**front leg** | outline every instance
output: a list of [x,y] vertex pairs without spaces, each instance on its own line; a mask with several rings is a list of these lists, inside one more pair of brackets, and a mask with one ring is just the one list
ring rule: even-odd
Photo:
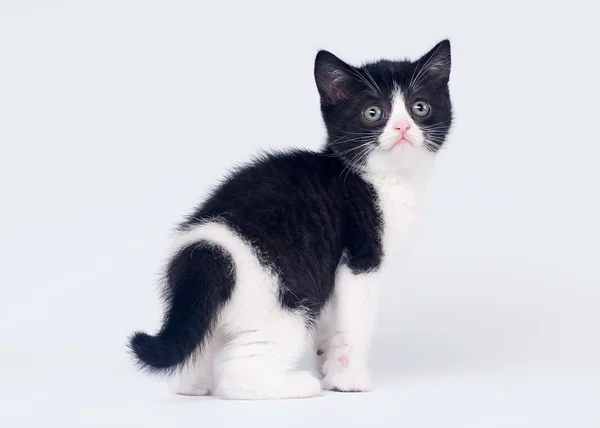
[[323,316],[317,338],[317,352],[323,376],[323,388],[330,390],[349,392],[368,391],[372,389],[372,384],[368,369],[369,350],[376,312],[380,287],[380,281],[377,273],[355,273],[348,266],[342,265],[338,271],[333,297]]

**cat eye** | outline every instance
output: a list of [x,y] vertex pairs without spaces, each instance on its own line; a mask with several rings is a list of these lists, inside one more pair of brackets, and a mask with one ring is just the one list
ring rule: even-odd
[[377,105],[372,105],[374,106],[370,106],[363,110],[363,116],[367,121],[372,122],[376,122],[382,119],[384,114],[383,115],[383,111],[381,107]]
[[430,104],[423,100],[419,100],[414,102],[411,106],[411,113],[415,116],[420,117],[424,117],[428,115],[430,111],[431,107],[430,108]]

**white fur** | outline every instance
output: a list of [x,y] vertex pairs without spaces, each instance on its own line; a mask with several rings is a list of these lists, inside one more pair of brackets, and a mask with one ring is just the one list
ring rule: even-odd
[[367,391],[371,389],[372,385],[367,369],[368,355],[380,288],[380,273],[371,273],[355,275],[347,266],[340,266],[337,273],[333,298],[324,311],[320,320],[317,341],[317,349],[322,353],[318,359],[321,365],[320,369],[323,375],[323,387],[331,390],[354,391]]
[[[235,263],[236,284],[231,298],[219,315],[215,335],[206,346],[210,351],[196,362],[180,376],[177,393],[189,395],[201,395],[211,391],[214,395],[227,399],[260,399],[312,397],[320,393],[320,382],[307,372],[294,371],[295,365],[310,338],[302,314],[283,309],[278,300],[279,279],[275,273],[262,266],[251,246],[224,224],[214,222],[201,225],[181,235],[178,240],[178,247],[201,241],[207,241],[219,245],[230,253]],[[205,376],[212,371],[214,376]],[[212,384],[205,384],[209,378]]]

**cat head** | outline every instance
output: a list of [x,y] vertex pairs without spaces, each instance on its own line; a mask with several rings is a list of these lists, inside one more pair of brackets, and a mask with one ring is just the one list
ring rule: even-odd
[[376,174],[415,174],[429,168],[435,155],[444,143],[452,122],[452,110],[448,87],[451,63],[450,42],[445,39],[417,61],[395,61],[383,60],[355,67],[346,63],[327,51],[318,52],[315,62],[315,78],[321,101],[321,110],[328,134],[325,150],[329,154],[340,158],[345,165],[355,171]]

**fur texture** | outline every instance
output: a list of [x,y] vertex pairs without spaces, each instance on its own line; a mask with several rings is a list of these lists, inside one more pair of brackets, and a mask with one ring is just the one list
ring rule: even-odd
[[[129,342],[140,366],[154,372],[181,370],[174,392],[189,395],[213,394],[227,399],[260,399],[317,396],[322,388],[343,391],[368,391],[373,387],[368,371],[369,348],[382,279],[407,245],[418,217],[419,202],[436,153],[444,142],[453,118],[448,87],[450,68],[450,43],[444,40],[417,61],[381,61],[354,68],[325,50],[316,54],[315,77],[321,100],[321,108],[329,139],[321,152],[299,151],[266,154],[234,172],[179,226],[176,248],[165,272],[166,313],[162,328],[154,337],[137,331]],[[307,372],[295,371],[296,363],[306,345],[314,341],[323,377],[321,383]]]

